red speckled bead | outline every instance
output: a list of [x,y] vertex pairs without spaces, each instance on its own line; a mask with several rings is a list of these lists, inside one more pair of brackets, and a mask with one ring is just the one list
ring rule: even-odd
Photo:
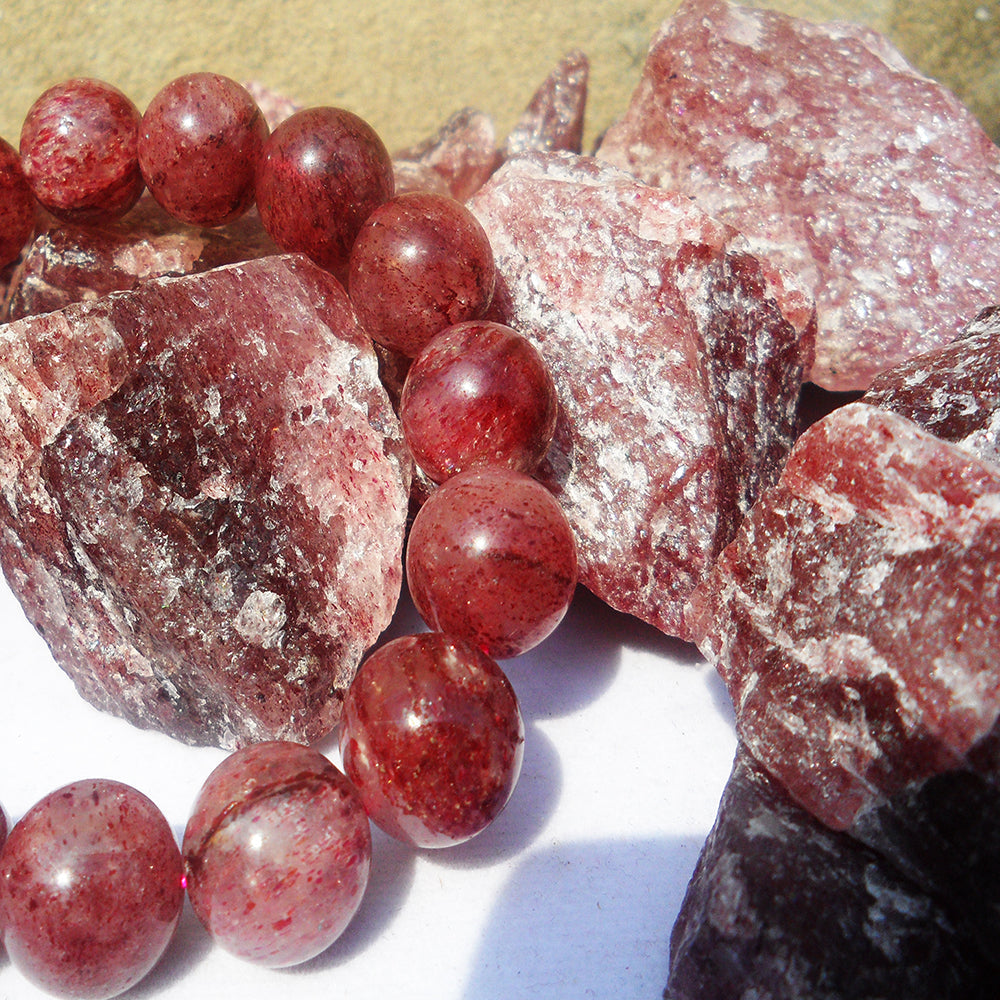
[[436,336],[424,349],[409,369],[401,396],[400,415],[407,443],[416,462],[430,478],[438,482],[475,466],[494,465],[529,473],[539,465],[550,444],[555,430],[558,408],[555,385],[542,358],[532,344],[509,327],[486,321],[472,321],[452,326]]
[[435,632],[395,639],[371,654],[361,667],[346,695],[340,733],[340,745],[346,773],[358,789],[371,818],[390,835],[418,847],[438,848],[457,844],[479,833],[495,819],[509,799],[520,773],[525,729],[514,691],[500,667],[488,656],[464,642]]
[[0,269],[16,259],[32,235],[35,223],[35,202],[22,168],[20,158],[16,150],[4,140],[0,138]]
[[104,998],[116,996],[139,981],[160,958],[175,929],[183,903],[183,864],[173,834],[163,815],[147,797],[129,786],[114,781],[88,780],[68,785],[42,799],[14,826],[0,855],[0,907],[4,914],[3,940],[11,961],[24,976],[48,992],[67,997]]
[[408,541],[406,563],[408,586],[417,610],[430,627],[465,639],[497,658],[513,657],[535,646],[554,630],[570,605],[577,579],[577,556],[574,535],[559,504],[544,486],[522,473],[487,467],[450,478],[428,498],[415,518]]
[[234,221],[253,204],[255,170],[270,129],[249,91],[235,81],[217,74],[202,72],[178,77],[158,92],[142,117],[138,148],[139,163],[145,183],[158,203],[173,216],[189,224],[212,227]]
[[271,968],[294,965],[321,953],[343,932],[360,904],[368,879],[371,855],[370,825],[357,793],[341,772],[318,751],[292,742],[271,742],[253,745],[229,756],[210,776],[200,792],[183,838],[189,897],[199,918],[221,947],[242,958]]
[[471,212],[455,199],[431,192],[413,192],[396,197],[373,212],[359,233],[350,258],[349,290],[358,318],[367,333],[378,343],[414,358],[435,335],[450,325],[483,316],[492,300],[496,273],[492,250],[487,235]]
[[288,252],[303,252],[320,265],[345,280],[350,252],[360,228],[371,213],[393,195],[394,185],[391,158],[377,133],[363,119],[341,108],[323,107],[299,111],[277,127],[266,142],[256,172],[256,201],[264,226],[279,247]]
[[66,221],[89,222],[113,219],[127,212],[139,198],[144,186],[138,162],[137,149],[138,129],[141,117],[135,105],[119,89],[101,81],[89,79],[73,79],[46,90],[29,109],[20,136],[20,152],[23,168],[35,197],[49,212]]

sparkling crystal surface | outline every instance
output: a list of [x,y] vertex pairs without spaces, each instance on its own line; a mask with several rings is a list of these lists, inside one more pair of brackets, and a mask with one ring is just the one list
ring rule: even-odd
[[1000,298],[1000,244],[995,237],[1000,225],[1000,152],[973,117],[947,89],[915,71],[884,37],[865,27],[836,23],[818,25],[774,11],[739,6],[720,0],[687,0],[654,38],[640,82],[624,118],[606,132],[597,155],[647,180],[694,199],[708,214],[739,229],[775,263],[801,276],[817,300],[818,338],[810,380],[835,391],[866,389],[876,371],[952,340],[963,323]]
[[360,229],[350,257],[349,292],[360,322],[369,335],[383,346],[414,358],[437,333],[453,324],[482,317],[492,301],[496,274],[491,246],[478,220],[461,204],[452,198],[425,192],[415,192],[393,198],[374,211]]
[[0,856],[0,905],[4,912],[3,940],[10,960],[22,974],[44,990],[60,996],[97,999],[117,996],[140,980],[151,969],[170,942],[184,899],[182,858],[167,821],[151,801],[135,789],[117,782],[96,780],[76,782],[46,796],[14,826]]
[[253,204],[255,170],[270,129],[255,101],[241,84],[218,74],[204,72],[185,75],[170,82],[156,94],[143,114],[139,132],[138,155],[143,178],[152,195],[172,216],[194,225],[213,227],[235,220]]
[[511,328],[490,321],[472,321],[444,330],[425,347],[408,371],[401,398],[400,416],[407,443],[419,467],[437,483],[474,466],[493,465],[533,473],[548,449],[555,430],[558,406],[554,382],[535,346]]
[[681,613],[687,598],[763,488],[775,480],[795,432],[802,372],[810,364],[814,323],[811,304],[794,282],[751,253],[742,238],[677,195],[641,184],[619,171],[582,156],[533,153],[507,162],[470,203],[490,237],[498,267],[498,289],[490,316],[516,328],[538,348],[556,383],[561,411],[553,445],[538,474],[554,489],[579,541],[582,582],[613,607],[635,615],[674,635],[687,635]]
[[346,696],[340,742],[346,773],[357,787],[371,818],[393,836],[417,847],[444,847],[463,842],[486,828],[504,808],[516,784],[523,755],[524,727],[514,690],[500,667],[485,654],[466,643],[436,632],[398,638],[373,652],[362,665]]
[[132,102],[118,89],[102,81],[83,78],[70,80],[47,89],[28,110],[20,137],[20,152],[23,168],[36,198],[50,213],[68,221],[94,221],[115,218],[129,210],[139,198],[144,186],[138,162],[137,147],[140,113]]
[[0,138],[0,268],[5,267],[17,258],[30,239],[35,225],[35,214],[34,199],[21,165],[19,155],[9,143]]
[[473,469],[449,480],[431,495],[418,512],[409,535],[406,559],[407,581],[415,606],[430,627],[466,640],[496,658],[515,656],[537,645],[555,629],[569,606],[577,580],[577,553],[572,531],[558,503],[544,486],[524,474],[496,468]]
[[0,422],[4,477],[12,488],[3,496],[0,558],[12,589],[84,696],[99,706],[184,739],[227,746],[274,737],[313,741],[336,725],[342,696],[364,651],[388,624],[398,598],[410,468],[400,427],[378,378],[376,359],[339,282],[301,257],[273,257],[180,278],[150,279],[137,289],[4,326],[7,377]]
[[360,904],[367,884],[371,857],[371,837],[368,819],[357,793],[345,776],[319,752],[293,742],[264,742],[236,752],[215,769],[199,793],[183,839],[188,893],[195,911],[216,942],[240,958],[273,968],[301,963],[325,950],[344,931]]

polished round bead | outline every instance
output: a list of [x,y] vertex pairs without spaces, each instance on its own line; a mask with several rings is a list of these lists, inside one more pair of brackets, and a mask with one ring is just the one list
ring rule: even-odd
[[20,158],[16,150],[4,140],[0,138],[0,269],[15,261],[31,237],[35,227],[35,201],[22,168]]
[[339,108],[321,107],[299,111],[276,128],[265,144],[256,173],[256,199],[262,222],[275,243],[286,252],[303,252],[320,265],[346,281],[347,264],[357,233],[370,214],[394,194],[392,163],[384,144],[370,125],[353,113]]
[[359,797],[344,775],[318,751],[291,742],[266,742],[235,752],[216,768],[201,789],[183,839],[189,898],[201,921],[221,947],[246,960],[274,968],[300,963],[324,951],[345,929],[361,902],[368,880],[371,855],[370,826]]
[[516,696],[505,674],[491,658],[467,643],[434,632],[394,639],[370,655],[362,665],[346,695],[340,731],[340,746],[346,773],[358,789],[371,818],[390,835],[420,848],[439,848],[461,843],[485,829],[503,809],[516,785],[523,754],[524,727]]
[[577,580],[577,554],[573,532],[558,502],[544,486],[524,474],[498,468],[484,468],[463,473],[448,480],[427,499],[414,520],[407,545],[406,566],[409,589],[417,610],[430,627],[465,639],[496,658],[512,657],[533,648],[554,630],[569,607]]
[[127,785],[112,781],[90,780],[70,784],[41,800],[14,826],[0,855],[0,908],[4,912],[3,941],[13,966],[39,987],[60,997],[105,998],[116,996],[138,982],[154,965],[170,941],[180,915],[184,897],[182,860],[170,827],[160,811],[146,796]]
[[360,231],[350,258],[349,292],[361,325],[375,342],[414,358],[433,336],[452,324],[483,317],[493,297],[496,272],[492,250],[486,233],[473,214],[459,202],[442,194],[415,192],[399,195],[373,212]]
[[137,144],[140,113],[133,103],[118,89],[102,81],[84,78],[70,80],[47,89],[29,109],[20,136],[20,152],[23,168],[35,197],[51,213],[66,221],[83,222],[106,221],[121,216],[136,203],[144,187],[138,161]]
[[254,201],[254,173],[270,129],[249,91],[235,81],[219,74],[200,72],[178,77],[158,92],[142,116],[138,147],[139,164],[146,184],[156,201],[175,218],[194,225],[212,227],[231,222],[248,210]]
[[538,466],[552,441],[559,407],[553,380],[540,354],[530,342],[506,325],[480,320],[459,324],[442,331],[427,345],[409,369],[401,396],[400,415],[406,441],[417,464],[436,483],[475,466],[493,465],[529,473]]

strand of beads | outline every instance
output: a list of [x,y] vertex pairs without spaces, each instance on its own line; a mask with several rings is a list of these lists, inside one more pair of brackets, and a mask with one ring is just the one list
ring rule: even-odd
[[371,866],[370,818],[396,838],[418,847],[445,847],[474,837],[496,818],[514,791],[523,757],[524,724],[514,690],[495,658],[518,655],[554,630],[569,605],[578,577],[574,535],[552,495],[531,477],[555,433],[557,406],[553,382],[534,348],[514,331],[488,319],[496,270],[486,234],[464,206],[437,193],[394,195],[391,161],[375,131],[351,113],[329,107],[298,112],[270,133],[247,90],[224,77],[205,73],[178,78],[158,93],[143,116],[121,92],[99,81],[72,80],[46,91],[27,113],[19,155],[5,142],[0,149],[0,266],[16,259],[35,228],[36,206],[74,224],[100,223],[125,215],[146,186],[159,204],[179,221],[207,227],[230,223],[256,202],[262,222],[281,250],[303,252],[346,282],[361,324],[383,350],[399,353],[403,431],[432,494],[414,520],[406,565],[415,603],[433,632],[403,637],[381,647],[362,664],[345,700],[339,743],[347,777],[316,750],[285,742],[260,743],[232,754],[209,776],[197,798],[180,851],[161,812],[141,792],[113,781],[80,781],[44,797],[0,841],[0,932],[14,966],[49,992],[76,997],[113,997],[140,980],[162,955],[177,923],[185,889],[197,916],[221,947],[262,966],[286,966],[312,958],[339,937],[361,903]]

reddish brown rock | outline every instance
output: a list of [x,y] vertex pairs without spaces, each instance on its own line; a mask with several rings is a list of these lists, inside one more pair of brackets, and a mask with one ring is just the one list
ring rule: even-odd
[[500,161],[496,145],[495,127],[488,115],[473,108],[466,108],[457,112],[432,136],[413,146],[397,151],[393,156],[393,170],[400,183],[396,192],[419,190],[450,194],[456,200],[465,201],[490,177]]
[[58,224],[41,233],[29,247],[13,274],[2,316],[8,321],[59,309],[72,302],[96,298],[109,292],[134,288],[139,281],[152,277],[200,272],[222,265],[256,258],[279,252],[253,212],[231,225],[212,230],[189,226],[170,218],[150,197],[145,199],[121,222],[86,228]]
[[883,37],[865,28],[841,24],[815,25],[776,12],[735,6],[719,0],[688,0],[654,38],[639,87],[624,118],[609,130],[597,155],[652,182],[691,197],[708,213],[740,230],[775,263],[801,276],[816,296],[819,330],[811,380],[833,390],[865,389],[875,373],[912,355],[948,343],[960,330],[956,317],[970,317],[1000,298],[1000,151],[953,94],[914,71]]
[[501,157],[507,159],[533,150],[581,152],[584,126],[589,74],[589,61],[583,52],[575,49],[561,61],[536,91],[523,114],[501,148]]
[[843,407],[812,427],[798,440],[777,486],[765,493],[691,600],[686,623],[703,652],[716,662],[736,706],[738,731],[748,748],[805,808],[834,829],[848,829],[872,810],[941,773],[973,765],[976,746],[994,730],[1000,710],[1000,674],[995,653],[1000,635],[1000,468],[931,435],[903,417],[860,403]]
[[150,280],[128,292],[7,325],[0,413],[3,491],[0,557],[11,588],[83,695],[100,707],[189,741],[227,746],[270,738],[315,740],[336,725],[344,692],[363,652],[387,625],[398,597],[410,468],[398,423],[378,379],[376,358],[338,282],[300,257],[272,257],[187,277]]
[[529,338],[540,351],[554,377],[562,411],[553,447],[540,473],[560,498],[580,546],[581,581],[607,602],[677,635],[687,635],[681,614],[687,596],[711,565],[760,491],[776,478],[793,436],[801,376],[811,357],[813,313],[807,297],[749,251],[733,230],[708,218],[683,198],[645,185],[588,157],[534,153],[508,162],[470,203],[490,237],[499,269],[498,302],[493,315]]
[[718,816],[701,854],[671,936],[671,973],[665,996],[670,1000],[732,1000],[737,997],[766,997],[772,1000],[856,1000],[897,995],[928,1000],[987,1000],[995,995],[998,976],[996,938],[990,948],[977,949],[967,912],[953,912],[948,894],[931,893],[906,877],[890,861],[846,834],[829,830],[789,799],[787,793],[747,753],[740,751],[722,798]]

